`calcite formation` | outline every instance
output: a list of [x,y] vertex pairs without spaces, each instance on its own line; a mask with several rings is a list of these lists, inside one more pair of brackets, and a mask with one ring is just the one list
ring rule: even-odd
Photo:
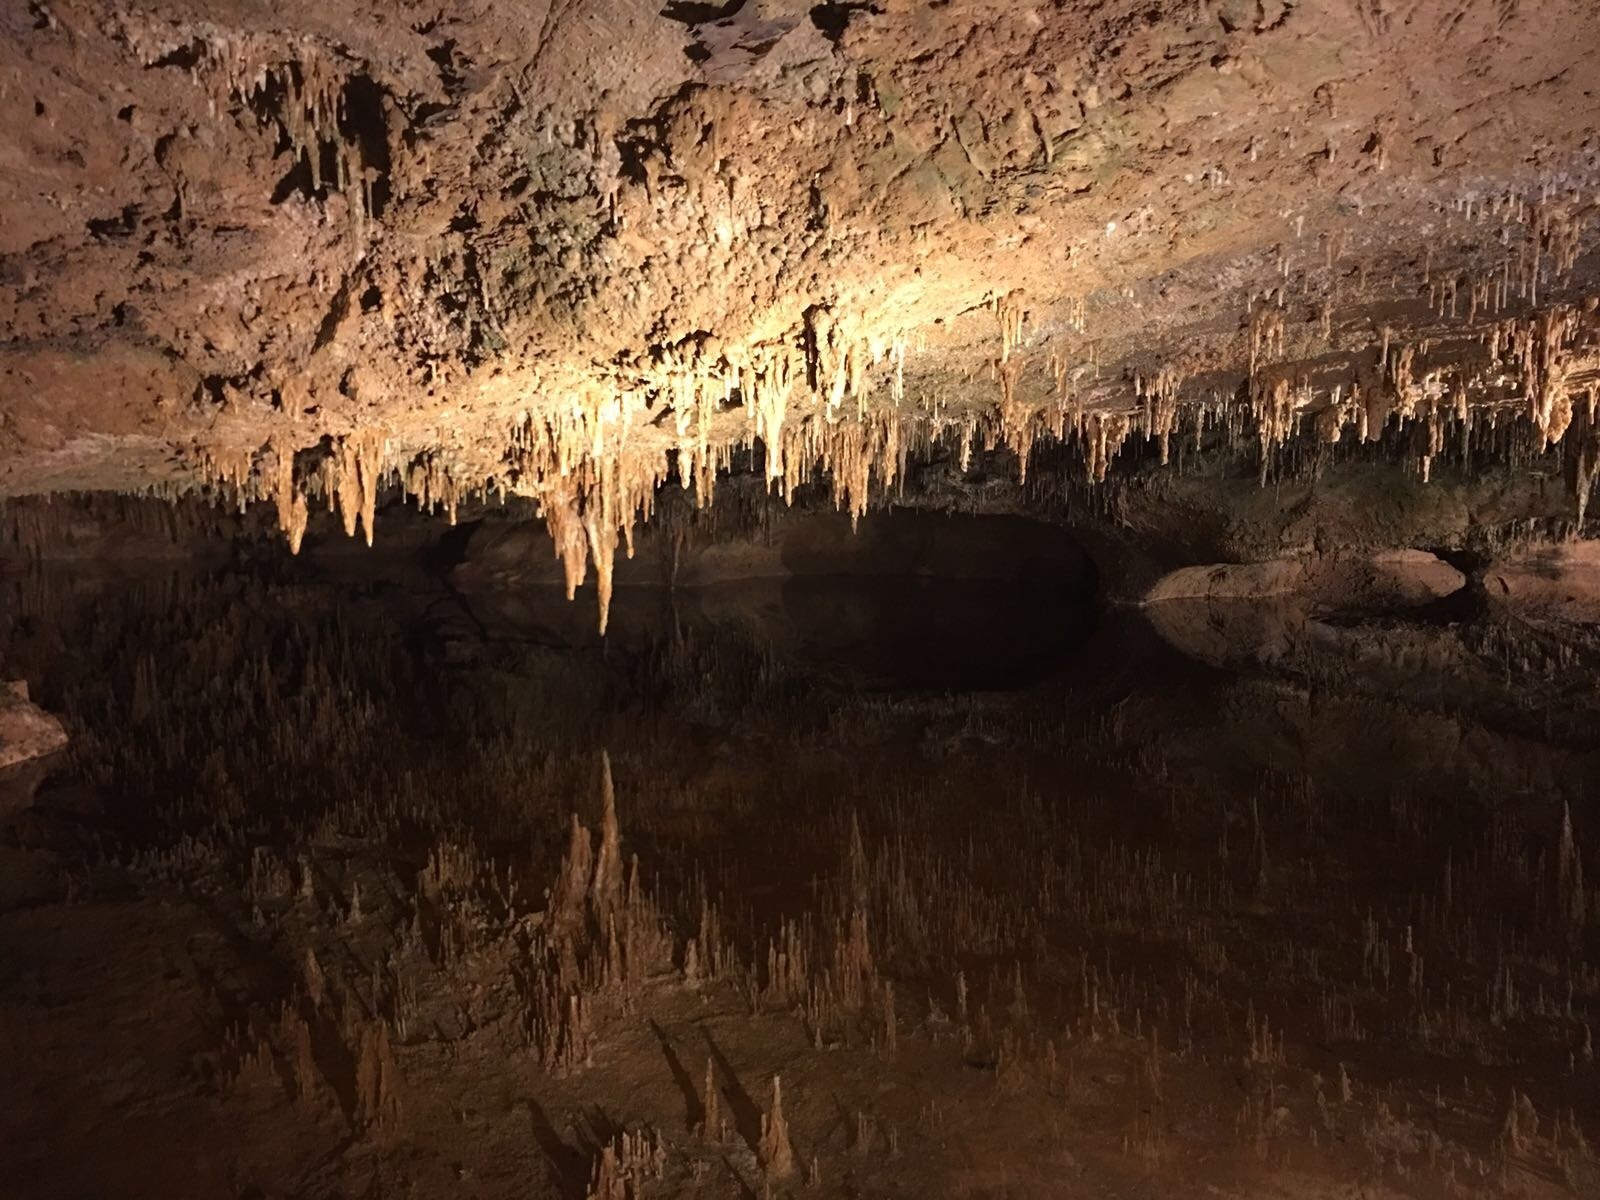
[[452,517],[465,498],[519,494],[539,500],[572,591],[595,568],[603,627],[616,554],[672,480],[711,504],[718,475],[747,447],[782,495],[820,474],[852,515],[901,478],[907,456],[942,447],[965,467],[973,443],[1007,446],[1023,472],[1040,436],[1076,444],[1088,480],[1104,480],[1129,438],[1172,444],[1217,430],[1256,450],[1264,483],[1286,441],[1390,440],[1423,478],[1443,456],[1559,454],[1581,525],[1594,473],[1600,336],[1593,248],[1600,104],[1591,83],[1600,16],[1587,0],[1208,0],[1156,6],[1124,0],[669,4],[598,0],[580,5],[33,0],[0,13],[0,93],[14,116],[0,136],[0,495],[72,489],[208,490],[232,504],[271,503],[292,549],[318,503],[370,542],[383,496],[402,493]]

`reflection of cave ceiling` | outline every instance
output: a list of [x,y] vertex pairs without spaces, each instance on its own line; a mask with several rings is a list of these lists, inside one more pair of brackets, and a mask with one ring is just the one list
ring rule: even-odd
[[1586,492],[1600,326],[1592,300],[1600,14],[1588,0],[1196,0],[1192,3],[734,0],[726,5],[602,0],[406,4],[365,0],[18,0],[0,12],[0,82],[9,118],[0,139],[0,492],[176,484],[200,476],[276,504],[292,536],[322,492],[368,535],[377,489],[396,475],[425,502],[446,504],[487,484],[538,494],[572,571],[609,557],[669,464],[704,485],[735,443],[761,442],[774,482],[791,484],[823,464],[852,509],[923,438],[1002,440],[1023,454],[1041,431],[1077,438],[1095,476],[1127,436],[1188,437],[1200,420],[1224,422],[1269,455],[1287,437],[1406,437],[1417,468],[1473,436],[1523,446],[1560,441]]

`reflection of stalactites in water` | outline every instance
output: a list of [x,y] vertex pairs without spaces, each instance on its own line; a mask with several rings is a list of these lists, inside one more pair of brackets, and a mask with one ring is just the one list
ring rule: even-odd
[[775,1075],[772,1082],[771,1102],[767,1112],[762,1115],[759,1159],[766,1178],[775,1181],[787,1179],[795,1175],[795,1163],[788,1125],[783,1112],[780,1079]]
[[571,816],[568,847],[546,905],[546,926],[556,937],[575,927],[582,919],[584,902],[592,872],[593,852],[591,836],[575,811]]
[[1564,803],[1554,867],[1554,911],[1556,924],[1569,947],[1576,948],[1581,945],[1587,921],[1588,897],[1585,889],[1582,861],[1578,851],[1571,818],[1570,803]]
[[623,871],[620,847],[620,832],[616,809],[615,796],[609,752],[601,751],[601,784],[602,812],[600,846],[595,860],[592,880],[589,890],[590,908],[597,922],[603,923],[610,919],[621,903],[623,882]]

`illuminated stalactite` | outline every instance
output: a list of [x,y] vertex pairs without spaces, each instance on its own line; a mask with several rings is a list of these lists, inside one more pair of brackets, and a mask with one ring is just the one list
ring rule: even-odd
[[1260,367],[1268,363],[1278,361],[1284,353],[1284,321],[1281,307],[1270,302],[1265,302],[1257,306],[1252,306],[1250,321],[1248,370],[1252,376]]
[[1004,363],[1009,361],[1013,352],[1022,340],[1022,331],[1025,314],[1025,297],[1021,289],[1014,289],[995,301],[995,311],[1000,330],[1000,361]]
[[299,554],[309,518],[309,512],[304,495],[297,489],[294,476],[295,465],[293,452],[291,448],[274,446],[272,451],[276,462],[274,496],[279,527],[284,533],[292,554]]
[[1135,389],[1143,401],[1143,431],[1146,436],[1157,440],[1160,447],[1160,462],[1165,466],[1170,460],[1170,437],[1177,425],[1179,393],[1182,383],[1182,373],[1170,364],[1161,367],[1153,380],[1147,382],[1141,378],[1137,379]]

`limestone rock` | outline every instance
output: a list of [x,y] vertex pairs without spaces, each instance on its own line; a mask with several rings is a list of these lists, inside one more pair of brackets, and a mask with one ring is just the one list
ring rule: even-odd
[[0,770],[54,753],[64,747],[69,739],[60,720],[31,702],[27,684],[23,681],[12,681],[0,684]]

